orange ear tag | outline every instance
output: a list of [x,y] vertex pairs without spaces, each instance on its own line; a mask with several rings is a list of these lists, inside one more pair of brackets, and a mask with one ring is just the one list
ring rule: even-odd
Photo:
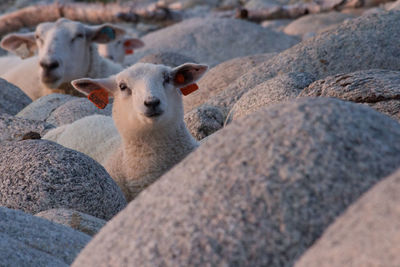
[[108,92],[104,89],[97,89],[99,90],[94,90],[88,95],[88,99],[97,107],[100,109],[104,109],[107,105],[109,102],[108,96]]
[[127,55],[135,53],[134,52],[134,50],[132,49],[125,49],[125,54]]
[[190,84],[182,88],[180,88],[181,91],[184,96],[188,95],[195,91],[199,88],[197,84],[195,82],[194,84]]
[[179,73],[175,76],[175,82],[179,84],[185,83],[184,82],[185,79],[183,74]]

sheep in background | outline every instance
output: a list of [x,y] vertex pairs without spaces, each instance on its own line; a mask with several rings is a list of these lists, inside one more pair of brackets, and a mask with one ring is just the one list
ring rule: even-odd
[[0,75],[9,71],[10,70],[10,66],[15,66],[23,61],[20,57],[13,55],[5,55],[0,57]]
[[[173,69],[167,66],[144,63],[138,63],[128,68],[117,75],[103,79],[81,79],[71,82],[75,88],[90,97],[96,94],[98,102],[106,101],[108,96],[104,93],[104,89],[114,97],[113,110],[113,122],[119,133],[119,143],[115,142],[115,135],[109,133],[113,132],[111,120],[99,115],[86,117],[66,126],[62,129],[57,128],[45,134],[44,139],[52,140],[76,150],[84,148],[84,153],[93,148],[89,155],[103,164],[109,173],[121,188],[128,200],[132,200],[137,194],[177,163],[198,146],[197,142],[190,134],[183,120],[183,109],[182,96],[179,88],[190,88],[204,74],[208,67],[203,65],[187,63]],[[100,150],[109,155],[105,161],[101,162],[104,155],[96,155]],[[106,143],[112,138],[112,145],[105,148],[100,148]],[[99,136],[103,136],[104,140],[100,140]],[[102,134],[105,130],[109,134]]]
[[[57,92],[73,94],[75,91],[70,84],[72,80],[84,77],[98,78],[101,77],[107,77],[122,70],[122,66],[100,56],[95,43],[107,43],[120,38],[126,34],[123,29],[110,24],[105,24],[97,26],[89,26],[79,22],[71,21],[63,18],[53,22],[48,22],[39,24],[34,32],[19,34],[10,34],[2,39],[0,46],[5,49],[16,54],[22,58],[30,57],[0,76],[6,80],[20,88],[33,100],[45,95]],[[38,55],[33,57],[33,53],[38,49]]]
[[107,44],[99,44],[98,46],[98,50],[100,55],[121,64],[123,64],[125,57],[125,55],[133,54],[134,50],[140,48],[144,46],[144,43],[139,39],[126,36],[118,40],[116,40]]

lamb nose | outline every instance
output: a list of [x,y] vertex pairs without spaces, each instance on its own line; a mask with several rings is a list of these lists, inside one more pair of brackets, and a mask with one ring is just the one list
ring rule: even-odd
[[144,105],[149,108],[155,109],[158,105],[159,107],[160,101],[158,98],[149,98],[151,99],[147,99],[144,101]]
[[59,63],[56,61],[52,61],[54,62],[40,62],[40,66],[45,69],[48,70],[52,70],[57,68],[58,66],[59,68]]

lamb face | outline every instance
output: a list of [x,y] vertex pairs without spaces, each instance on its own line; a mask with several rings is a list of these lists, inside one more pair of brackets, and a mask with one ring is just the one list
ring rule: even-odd
[[85,94],[89,94],[92,90],[97,90],[104,88],[114,96],[113,113],[113,117],[115,124],[123,139],[132,139],[132,136],[136,136],[144,134],[148,134],[152,131],[162,131],[168,128],[173,128],[183,121],[183,111],[182,96],[179,88],[193,83],[201,77],[207,69],[207,66],[196,64],[184,64],[173,69],[167,66],[142,63],[138,63],[128,68],[116,75],[105,79],[80,79],[72,82],[74,87]]
[[136,38],[124,37],[125,38],[111,42],[107,44],[99,44],[98,49],[100,55],[104,57],[119,63],[123,63],[125,58],[125,55],[133,54],[134,49],[140,48],[144,46],[144,43],[140,40]]
[[124,30],[115,26],[107,24],[96,26],[88,26],[79,22],[72,21],[65,19],[60,19],[55,22],[42,23],[38,25],[35,32],[23,34],[11,34],[5,37],[1,42],[1,46],[7,50],[15,53],[23,58],[28,57],[33,55],[34,51],[38,50],[39,70],[39,76],[43,84],[49,88],[58,88],[61,84],[70,82],[71,80],[87,76],[90,69],[91,55],[92,43],[106,43],[121,37],[125,34]]

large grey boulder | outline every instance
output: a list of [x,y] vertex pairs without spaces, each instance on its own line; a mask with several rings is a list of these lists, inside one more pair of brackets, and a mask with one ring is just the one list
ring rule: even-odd
[[299,42],[298,38],[266,29],[254,23],[235,19],[229,19],[211,18],[197,18],[185,20],[172,26],[145,35],[141,40],[147,45],[138,51],[133,55],[127,57],[125,61],[131,64],[136,62],[145,55],[163,52],[172,52],[181,54],[192,58],[198,62],[207,64],[213,66],[219,63],[233,58],[255,54],[281,51],[290,47]]
[[292,19],[276,19],[272,20],[267,20],[262,22],[261,25],[262,27],[267,28],[273,30],[282,32],[286,26],[292,22],[294,20]]
[[311,96],[334,97],[349,101],[366,104],[379,111],[386,114],[399,121],[400,121],[400,71],[380,70],[374,69],[376,70],[366,70],[326,77],[325,79],[319,80],[313,83],[302,91],[299,96]]
[[347,14],[334,11],[330,12],[317,14],[310,14],[299,18],[295,20],[285,27],[283,31],[287,34],[292,35],[296,35],[303,36],[306,34],[317,34],[327,29],[338,25],[347,19],[351,19],[356,17],[354,15],[348,14]]
[[11,115],[15,115],[26,106],[32,102],[32,101],[22,90],[10,83],[0,78],[0,113],[6,113]]
[[55,126],[45,122],[26,119],[21,118],[6,114],[7,113],[0,113],[0,142],[5,141],[21,140],[24,136],[26,134],[30,132],[35,132],[43,136],[51,129],[55,128]]
[[62,208],[52,209],[40,212],[34,215],[43,218],[53,222],[67,226],[91,236],[94,236],[106,223],[106,221],[84,213],[77,211],[69,209]]
[[26,214],[20,211],[0,207],[0,266],[69,266],[77,255],[90,240],[90,236],[61,225],[56,224],[49,221]]
[[[271,6],[280,5],[286,5],[293,1],[290,0],[252,0],[248,1],[245,2],[247,2],[244,6],[245,8],[250,9],[257,10],[263,8],[270,8]],[[298,1],[301,2],[303,1]]]
[[184,109],[185,113],[199,106],[222,91],[238,78],[253,68],[276,55],[276,53],[268,53],[264,54],[260,54],[236,58],[223,62],[214,67],[207,72],[198,83],[200,89],[184,97],[183,96]]
[[178,53],[170,52],[159,52],[161,53],[149,54],[140,59],[139,62],[144,63],[160,64],[172,67],[176,67],[182,64],[190,62],[192,63],[196,63],[195,60],[188,56],[182,55]]
[[340,266],[344,267],[351,266],[376,266],[395,267],[400,266],[400,257],[399,253],[400,243],[400,208],[399,204],[400,188],[400,169],[397,172],[382,181],[371,189],[352,205],[325,231],[323,235],[300,259],[295,266],[298,267],[317,267]]
[[366,190],[400,166],[400,124],[368,107],[361,105],[328,98],[306,98],[299,100],[275,105],[235,122],[206,140],[197,150],[190,154],[179,164],[144,191],[100,231],[76,259],[73,266],[161,266],[290,266],[323,232],[330,223]]
[[21,210],[33,214],[53,208],[67,208],[79,211],[104,219],[108,220],[125,207],[126,201],[122,192],[102,166],[92,159],[81,153],[64,147],[53,142],[44,140],[27,140],[18,142],[2,142],[0,150],[0,206]]
[[376,68],[383,69],[400,70],[400,50],[398,47],[398,41],[400,38],[400,11],[364,16],[351,20],[345,22],[336,28],[322,33],[315,37],[305,41],[283,52],[254,68],[250,71],[243,75],[219,94],[206,102],[208,105],[221,107],[226,115],[234,104],[243,94],[257,85],[279,74],[294,72],[307,72],[315,76],[316,79],[321,79],[330,75],[334,75],[340,73],[348,73],[356,71]]
[[235,104],[228,115],[227,122],[246,116],[264,107],[277,103],[296,98],[304,88],[314,81],[314,77],[308,73],[290,73],[277,76],[258,85],[243,95]]
[[387,9],[390,10],[400,10],[400,1],[398,0],[393,3],[388,4]]
[[58,107],[51,113],[49,115],[45,122],[47,122],[57,126],[59,126],[72,123],[73,122],[84,117],[92,115],[97,114],[108,116],[111,116],[112,112],[112,102],[103,109],[98,108],[91,102],[86,98],[75,98],[63,104]]

